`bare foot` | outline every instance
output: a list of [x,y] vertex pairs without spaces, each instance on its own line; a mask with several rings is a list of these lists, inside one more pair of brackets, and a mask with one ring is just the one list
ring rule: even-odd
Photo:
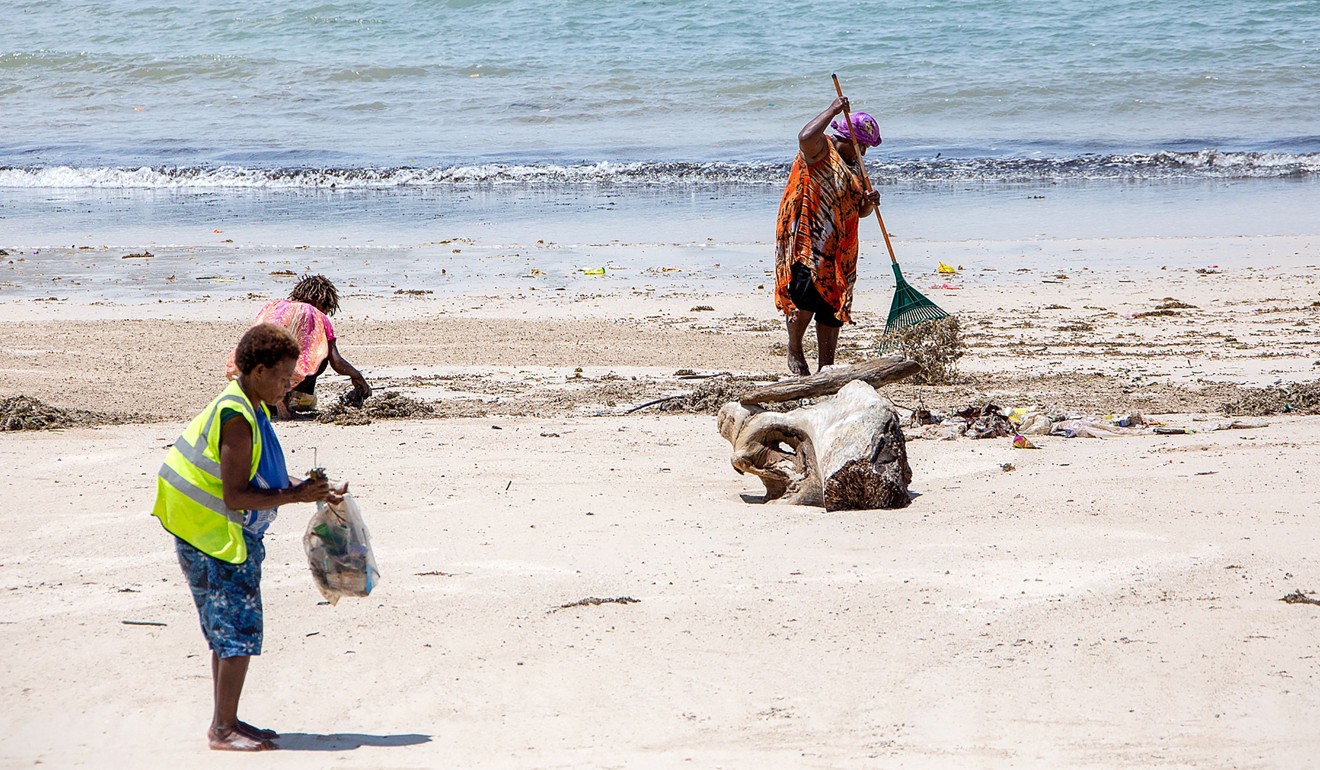
[[810,375],[809,365],[801,353],[795,356],[791,353],[788,354],[788,366],[791,373],[797,375]]
[[237,726],[233,728],[223,729],[212,728],[208,730],[208,737],[209,747],[213,750],[236,751],[260,751],[274,749],[274,744],[267,740],[254,739],[243,734]]
[[262,741],[268,741],[276,739],[280,737],[276,731],[257,727],[240,720],[238,723],[237,730],[248,737]]

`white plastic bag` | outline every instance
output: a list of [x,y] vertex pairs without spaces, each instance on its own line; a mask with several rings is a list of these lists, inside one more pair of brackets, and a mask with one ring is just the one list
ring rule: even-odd
[[316,511],[309,522],[304,538],[304,544],[314,582],[323,597],[333,605],[343,596],[365,597],[369,595],[380,577],[371,547],[369,536],[356,501],[347,493],[339,503],[318,502]]

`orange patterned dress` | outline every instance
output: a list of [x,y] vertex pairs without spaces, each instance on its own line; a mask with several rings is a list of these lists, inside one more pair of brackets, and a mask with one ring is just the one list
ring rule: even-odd
[[795,263],[804,264],[810,269],[814,285],[822,298],[834,308],[839,321],[849,323],[857,265],[859,211],[865,191],[859,176],[840,156],[832,141],[827,141],[827,155],[810,166],[799,152],[791,171],[778,214],[776,234],[776,273],[775,304],[778,309],[789,316],[797,310],[790,296],[791,267]]

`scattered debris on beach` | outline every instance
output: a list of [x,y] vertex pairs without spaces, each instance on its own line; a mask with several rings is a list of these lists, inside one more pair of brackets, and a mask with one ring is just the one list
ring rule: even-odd
[[1283,597],[1282,596],[1281,601],[1291,604],[1305,604],[1320,605],[1320,600],[1307,595],[1300,591],[1295,591]]
[[1298,414],[1309,415],[1320,414],[1320,381],[1314,381],[1276,386],[1270,386],[1262,389],[1240,388],[1237,400],[1223,403],[1220,410],[1227,416],[1262,416],[1280,414]]
[[554,612],[564,609],[586,606],[596,606],[604,604],[626,604],[639,603],[640,600],[627,596],[619,596],[621,597],[607,598],[587,597],[577,601],[560,605],[547,612]]
[[366,425],[376,420],[431,418],[435,413],[435,408],[430,404],[404,395],[396,391],[389,391],[375,395],[361,402],[359,406],[353,406],[351,399],[342,399],[318,413],[316,422],[341,425]]
[[152,258],[155,256],[151,252],[144,250],[142,252],[123,255],[120,259],[131,259]]
[[981,407],[971,406],[956,412],[954,416],[963,420],[966,426],[966,434],[977,439],[1005,437],[1015,435],[1017,427],[1010,422],[1011,412],[1005,412],[993,404],[988,403]]
[[120,424],[145,419],[136,415],[123,416],[106,414],[84,410],[59,408],[25,395],[0,397],[0,431],[44,430],[110,424]]
[[1005,408],[983,400],[974,401],[970,406],[939,411],[928,408],[923,400],[912,406],[895,405],[908,414],[905,436],[910,439],[950,440],[962,437],[977,439],[1012,437],[1017,448],[1037,448],[1025,436],[1054,436],[1068,438],[1107,438],[1142,434],[1165,435],[1187,435],[1217,431],[1261,429],[1270,426],[1269,421],[1261,419],[1237,419],[1193,427],[1169,425],[1135,411],[1109,410],[1108,414],[1035,405]]

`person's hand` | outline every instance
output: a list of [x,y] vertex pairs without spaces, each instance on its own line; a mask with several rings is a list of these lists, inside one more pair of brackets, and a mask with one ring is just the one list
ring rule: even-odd
[[359,379],[354,381],[354,387],[358,392],[363,400],[369,397],[372,393],[372,389],[366,381],[365,379]]
[[325,500],[332,504],[341,502],[348,491],[348,482],[344,482],[340,484],[330,487],[328,496]]
[[330,486],[327,480],[309,478],[291,488],[291,495],[294,502],[308,502],[329,501],[331,494]]
[[872,188],[863,195],[864,203],[869,205],[873,208],[878,206],[880,201],[880,194],[878,190]]
[[840,114],[846,111],[850,111],[850,102],[846,96],[842,96],[835,99],[831,106],[832,111],[836,115]]

